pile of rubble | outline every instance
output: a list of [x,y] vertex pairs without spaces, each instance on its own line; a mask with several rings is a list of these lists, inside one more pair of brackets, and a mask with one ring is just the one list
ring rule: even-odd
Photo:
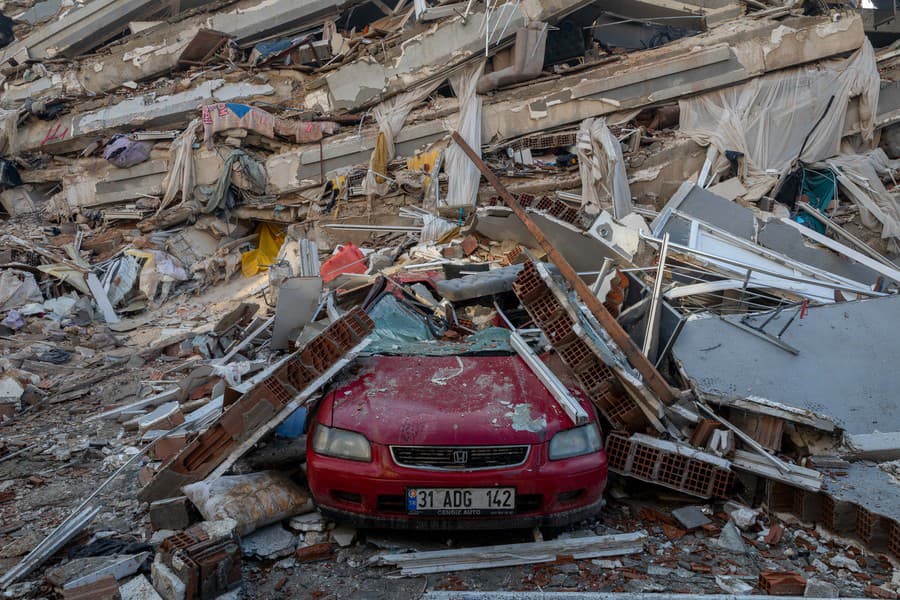
[[[893,4],[782,0],[493,0],[445,1],[197,0],[169,3],[140,0],[11,0],[0,4],[0,584],[4,597],[123,598],[309,597],[464,598],[498,590],[898,597],[900,582],[900,411],[893,370],[900,304],[900,31]],[[546,396],[569,427],[599,422],[611,481],[588,519],[559,528],[490,533],[387,533],[325,508],[307,478],[320,408],[368,377],[359,420],[401,420],[411,443],[432,417],[376,397],[402,389],[445,395],[454,409],[489,388],[489,402],[514,431],[549,432],[522,396]],[[402,498],[378,497],[399,518],[417,514]],[[500,356],[490,376],[471,357]],[[494,386],[506,364],[519,381]],[[403,382],[376,374],[393,363]],[[514,510],[528,513],[521,491]]]

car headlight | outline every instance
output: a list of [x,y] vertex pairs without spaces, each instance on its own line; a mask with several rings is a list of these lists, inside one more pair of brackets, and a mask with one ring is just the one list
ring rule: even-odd
[[369,442],[365,436],[359,433],[325,426],[318,423],[313,435],[312,447],[315,452],[322,455],[358,461],[371,462],[371,448]]
[[549,460],[557,460],[579,456],[596,452],[602,448],[601,438],[599,430],[595,422],[586,425],[559,432],[551,439],[549,447]]

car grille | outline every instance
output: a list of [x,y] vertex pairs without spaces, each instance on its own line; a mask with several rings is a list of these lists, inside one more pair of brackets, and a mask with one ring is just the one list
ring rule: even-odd
[[399,465],[409,467],[453,470],[468,469],[486,469],[507,467],[520,465],[524,463],[528,455],[529,445],[521,446],[484,446],[462,447],[414,446],[392,446],[391,450],[394,461]]

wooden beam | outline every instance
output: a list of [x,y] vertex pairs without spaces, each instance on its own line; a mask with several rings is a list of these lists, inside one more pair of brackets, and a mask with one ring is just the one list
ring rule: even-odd
[[622,327],[603,305],[564,257],[546,237],[497,177],[458,133],[453,131],[452,139],[468,156],[538,242],[593,315],[623,352],[631,365],[642,375],[647,385],[665,405],[669,405],[675,402],[675,393]]
[[393,14],[392,9],[387,6],[382,0],[372,0],[373,4],[377,7],[387,16],[392,16]]

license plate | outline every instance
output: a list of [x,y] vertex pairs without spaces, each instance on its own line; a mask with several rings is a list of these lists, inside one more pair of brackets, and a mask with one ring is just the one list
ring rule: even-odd
[[427,515],[468,516],[507,514],[512,513],[515,509],[515,501],[516,493],[515,488],[510,487],[494,488],[406,488],[407,509],[410,514]]

